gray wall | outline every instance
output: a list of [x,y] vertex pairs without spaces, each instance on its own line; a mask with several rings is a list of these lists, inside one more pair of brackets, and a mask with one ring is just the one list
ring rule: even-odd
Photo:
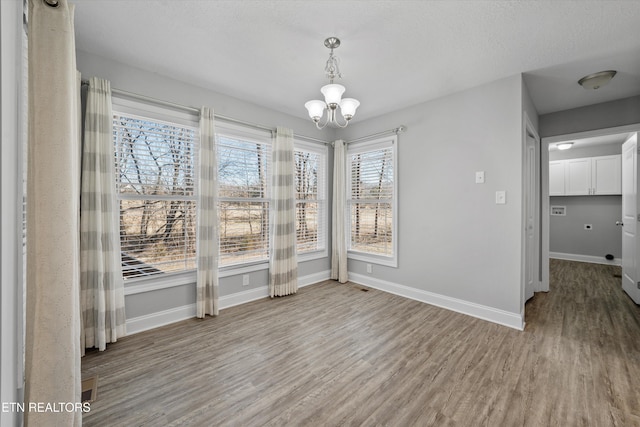
[[540,136],[544,137],[588,131],[640,123],[640,96],[636,96],[619,100],[542,115],[539,118]]
[[[77,51],[77,65],[84,79],[95,76],[111,80],[111,87],[183,105],[198,107],[203,105],[213,107],[218,114],[270,127],[285,126],[293,129],[294,133],[330,141],[335,140],[335,130],[328,128],[321,132],[317,130],[310,120],[304,120],[242,101],[232,97],[120,63],[82,51]],[[195,284],[186,285],[126,296],[126,312],[129,319],[195,303]],[[242,286],[242,276],[238,275],[220,278],[220,297],[268,285],[268,274],[266,269],[249,273],[251,286]],[[304,276],[330,270],[330,259],[326,257],[321,259],[299,263],[299,275]],[[329,200],[331,200],[332,176],[332,167],[328,172]],[[331,166],[332,150],[329,149],[329,166]],[[329,233],[328,240],[329,249],[331,242]],[[331,215],[328,216],[329,228]]]
[[525,83],[524,78],[522,81],[522,109],[526,112],[528,117],[531,121],[533,126],[538,133],[539,131],[539,117],[535,106],[530,96],[528,88]]
[[[574,255],[603,257],[607,254],[612,254],[617,258],[621,258],[622,241],[620,227],[616,226],[615,222],[621,219],[621,196],[555,196],[550,198],[550,206],[566,206],[566,216],[550,216],[550,252],[554,252]],[[584,230],[584,224],[593,224],[593,230]]]
[[[550,206],[566,206],[566,216],[550,216],[550,252],[578,255],[603,257],[607,254],[613,254],[617,259],[621,257],[622,242],[620,227],[616,226],[615,222],[621,220],[621,196],[550,196]],[[554,150],[549,152],[549,161],[567,159],[601,156],[621,153],[621,144],[609,144],[578,149],[562,150]],[[584,230],[584,224],[593,224],[592,230]]]
[[[399,213],[398,232],[399,243],[397,268],[373,265],[373,276],[378,279],[515,313],[521,314],[522,182],[522,83],[518,75],[362,122],[356,121],[341,134],[347,141],[405,124],[408,131],[399,135],[398,156]],[[365,262],[349,260],[349,272],[367,275]],[[495,205],[496,190],[506,190],[507,205]],[[486,171],[486,184],[474,184],[475,171]]]

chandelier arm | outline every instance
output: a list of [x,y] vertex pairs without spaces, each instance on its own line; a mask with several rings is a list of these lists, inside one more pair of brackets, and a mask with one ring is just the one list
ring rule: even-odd
[[345,128],[348,126],[349,122],[350,121],[345,119],[345,121],[344,125],[342,125],[338,122],[337,117],[337,113],[336,115],[334,111],[333,123],[339,127],[341,128]]
[[323,125],[319,125],[320,121],[319,119],[315,124],[318,130],[322,130],[323,129],[327,126],[330,121],[329,114],[330,116],[330,111],[331,110],[327,109],[326,121],[325,122]]

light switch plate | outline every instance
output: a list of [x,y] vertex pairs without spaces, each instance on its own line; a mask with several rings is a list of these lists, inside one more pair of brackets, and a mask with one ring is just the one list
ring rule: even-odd
[[506,191],[496,191],[495,196],[495,203],[498,204],[506,204]]
[[480,184],[484,183],[485,181],[485,175],[484,171],[477,171],[475,174],[475,183]]

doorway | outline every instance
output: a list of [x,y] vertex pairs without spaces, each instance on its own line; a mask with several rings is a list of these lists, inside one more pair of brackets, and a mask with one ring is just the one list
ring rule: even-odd
[[[617,197],[612,189],[609,193],[598,192],[594,185],[588,184],[585,194],[578,177],[584,177],[585,168],[589,168],[589,174],[594,161],[588,164],[584,159],[604,158],[617,150],[621,153],[621,145],[631,133],[640,131],[640,124],[543,138],[541,145],[541,196],[542,230],[541,243],[542,249],[541,260],[542,270],[540,291],[549,291],[549,258],[554,257],[589,262],[620,264],[622,256],[621,231],[615,224],[621,217],[621,207],[616,215],[610,213],[615,210],[616,197],[618,206],[621,202],[621,191],[618,190]],[[550,194],[550,159],[570,161],[572,149],[577,157],[582,158],[581,164],[564,165],[569,171],[571,181],[563,199],[558,197],[558,193]],[[580,197],[585,205],[593,204],[600,205],[600,210],[610,212],[606,218],[600,218],[597,230],[592,221],[585,221],[584,217],[564,222],[563,234],[559,237],[557,223],[552,227],[552,214],[554,219],[562,219],[554,216],[567,215],[568,210],[580,212]],[[600,228],[610,229],[607,235],[611,237],[611,227],[617,233],[620,248],[617,257],[607,250],[581,247],[579,251],[570,249],[581,246],[580,238],[595,241],[595,231],[606,231]],[[550,155],[550,147],[552,151],[562,142],[573,142],[572,147],[563,156]],[[551,234],[556,238],[571,239],[573,235],[577,242],[561,242],[565,245],[551,245]],[[561,166],[552,163],[551,174],[558,173],[552,169]],[[606,260],[606,255],[614,255],[614,260]],[[609,242],[606,247],[615,247],[615,242]],[[555,204],[556,200],[567,201],[563,204]],[[593,182],[589,177],[589,183]],[[563,252],[557,248],[562,248]]]

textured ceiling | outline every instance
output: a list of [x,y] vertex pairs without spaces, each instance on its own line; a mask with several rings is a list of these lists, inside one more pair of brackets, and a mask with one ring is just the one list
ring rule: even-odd
[[[76,5],[76,44],[79,49],[188,82],[299,117],[306,117],[304,101],[320,98],[319,88],[326,82],[322,71],[329,52],[322,43],[327,36],[338,36],[343,42],[335,53],[341,60],[342,82],[347,88],[345,96],[356,98],[363,102],[355,118],[362,120],[518,73],[525,73],[525,80],[539,113],[546,113],[640,94],[640,1],[299,1],[86,0],[72,0]],[[607,86],[588,92],[575,83],[581,76],[606,69],[619,69],[618,76]]]

